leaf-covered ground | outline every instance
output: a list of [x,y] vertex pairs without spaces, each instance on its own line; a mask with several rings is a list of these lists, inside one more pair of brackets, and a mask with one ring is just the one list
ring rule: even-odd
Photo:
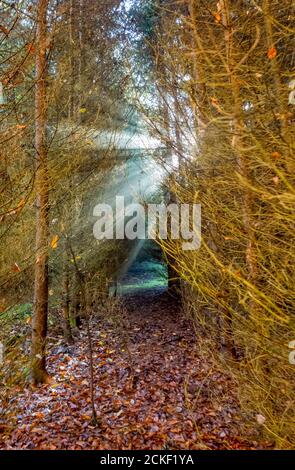
[[[95,403],[99,424],[94,426],[91,420],[91,402],[90,398],[87,338],[84,332],[74,346],[52,345],[48,353],[48,369],[53,379],[51,384],[35,389],[28,387],[17,392],[7,405],[6,423],[1,427],[0,448],[5,449],[222,449],[240,449],[257,448],[257,442],[248,442],[239,437],[239,430],[242,420],[237,403],[233,384],[230,378],[216,370],[209,359],[200,358],[194,331],[190,323],[183,318],[179,306],[164,293],[126,297],[128,338],[112,323],[93,317],[91,324],[95,375]],[[126,348],[126,337],[130,344]]]

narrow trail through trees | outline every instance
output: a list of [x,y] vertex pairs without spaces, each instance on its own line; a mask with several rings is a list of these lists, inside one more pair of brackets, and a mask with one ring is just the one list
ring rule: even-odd
[[215,369],[210,359],[200,356],[192,325],[184,317],[180,306],[164,292],[146,290],[132,296],[124,297],[124,313],[125,339],[115,323],[92,314],[91,326],[93,341],[93,349],[95,384],[95,403],[98,419],[98,426],[91,425],[91,406],[90,399],[86,333],[82,333],[74,345],[51,344],[48,353],[48,368],[53,380],[51,384],[36,388],[27,388],[16,393],[8,406],[7,427],[2,435],[1,448],[37,449],[236,449],[256,448],[258,444],[253,440],[248,442],[238,437],[241,420],[234,389],[234,385],[229,377]]

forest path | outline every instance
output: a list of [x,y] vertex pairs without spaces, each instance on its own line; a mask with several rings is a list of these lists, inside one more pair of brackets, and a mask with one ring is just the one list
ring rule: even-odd
[[[95,405],[99,420],[99,426],[95,427],[91,424],[91,403],[89,389],[89,373],[86,333],[72,346],[51,344],[48,353],[48,368],[53,380],[52,384],[33,389],[29,387],[12,393],[13,398],[8,405],[7,424],[0,440],[0,448],[13,449],[207,449],[254,448],[256,444],[250,444],[237,437],[240,421],[239,413],[230,378],[215,369],[211,362],[200,357],[192,327],[183,317],[180,306],[164,292],[146,290],[137,295],[125,297],[125,320],[128,334],[122,335],[120,328],[108,321],[102,321],[94,316],[91,323],[95,381]],[[123,343],[128,339],[130,356]]]

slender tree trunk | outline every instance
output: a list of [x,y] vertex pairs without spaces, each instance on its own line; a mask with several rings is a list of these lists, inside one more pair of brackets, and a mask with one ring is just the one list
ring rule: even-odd
[[78,98],[77,121],[81,123],[83,122],[83,114],[81,114],[80,109],[84,107],[82,97],[84,95],[83,90],[83,74],[85,70],[84,49],[84,0],[79,0],[78,5],[78,55],[77,59],[78,65],[78,75],[77,79],[78,83]]
[[69,344],[73,344],[73,339],[71,331],[70,320],[70,303],[69,282],[69,278],[68,259],[67,252],[65,248],[64,262],[63,273],[63,300],[62,313],[63,317],[62,319],[63,325],[63,329],[65,341]]
[[[234,70],[235,64],[233,57],[233,31],[230,22],[230,16],[231,0],[220,0],[222,16],[222,20],[225,30],[225,38],[229,76],[232,91],[234,114],[233,126],[234,130],[234,138],[232,142],[232,146],[237,156],[237,164],[239,173],[241,174],[245,181],[250,181],[251,177],[251,171],[248,160],[248,157],[242,147],[242,141],[245,128],[245,124],[242,115],[242,102],[239,82],[237,74]],[[248,272],[248,278],[254,286],[257,276],[256,243],[255,231],[253,225],[253,213],[254,199],[251,189],[245,188],[243,195],[243,217],[245,233],[247,234],[246,261]],[[252,304],[251,311],[254,306]]]
[[76,272],[74,278],[73,283],[74,287],[73,296],[73,318],[75,326],[75,327],[80,328],[82,327],[82,320],[81,316],[82,310],[84,307],[82,304],[82,298],[80,290],[80,283],[77,274]]
[[32,380],[34,384],[45,383],[49,377],[46,371],[45,342],[46,342],[47,326],[48,298],[48,247],[49,225],[48,221],[49,201],[46,135],[46,79],[47,67],[46,48],[47,26],[46,20],[47,12],[48,0],[39,0],[37,7],[37,23],[36,42],[37,46],[36,57],[36,79],[35,102],[35,140],[36,162],[36,251],[35,274],[34,299],[34,306],[32,326]]
[[87,294],[85,284],[85,280],[83,275],[80,271],[77,265],[75,255],[71,249],[71,255],[73,256],[74,264],[76,272],[77,280],[81,293],[82,302],[84,306],[85,310],[84,318],[86,323],[87,338],[88,344],[89,371],[90,387],[90,400],[92,412],[92,425],[97,426],[99,423],[97,416],[95,405],[95,394],[94,373],[93,350],[92,338],[90,326],[90,312],[89,297]]
[[[287,151],[289,155],[287,169],[293,175],[295,168],[294,158],[292,158],[293,152],[292,143],[290,137],[290,132],[287,115],[288,115],[288,93],[287,93],[284,85],[282,84],[280,66],[276,56],[270,62],[274,87],[274,91],[276,107],[276,110],[280,116],[281,137],[285,145]],[[274,40],[273,27],[271,17],[271,5],[270,0],[264,0],[263,5],[264,23],[266,35],[267,46],[269,50],[275,46]]]
[[[161,91],[162,98],[163,120],[163,127],[162,131],[164,136],[164,140],[168,147],[167,154],[168,166],[173,164],[172,158],[173,154],[173,147],[170,143],[171,139],[170,130],[171,125],[170,118],[168,101],[168,97],[164,88]],[[165,255],[167,268],[168,280],[168,292],[175,297],[179,298],[180,294],[180,280],[179,275],[174,267],[175,261],[167,252]],[[177,201],[176,195],[171,191],[169,191],[168,196],[168,203],[176,203]],[[181,134],[177,133],[177,143],[179,146],[177,150],[179,150],[180,146],[180,135]],[[166,72],[164,67],[162,73],[164,76],[164,84],[166,81]],[[179,123],[174,123],[176,129]],[[164,57],[164,52],[161,51],[163,55]],[[179,154],[178,159],[179,161]]]
[[85,317],[86,321],[87,336],[88,348],[89,370],[90,388],[90,395],[92,414],[92,422],[91,420],[92,425],[96,426],[98,425],[98,421],[97,416],[95,405],[95,394],[94,373],[93,350],[92,337],[91,333],[89,317],[90,317],[90,311],[88,307],[86,309],[86,313]]
[[74,21],[74,6],[73,1],[75,0],[70,0],[69,13],[69,43],[70,41],[69,50],[69,56],[70,78],[69,95],[68,112],[68,119],[72,119],[74,115],[74,87],[75,73],[74,60],[74,56],[73,52],[75,47],[74,30],[75,26]]
[[202,54],[197,54],[197,51],[204,51],[197,28],[197,15],[200,7],[195,0],[188,0],[188,6],[192,31],[191,30],[192,38],[191,43],[193,51],[193,64],[192,68],[193,82],[192,105],[194,113],[196,133],[201,141],[202,137],[203,139],[207,120],[204,112],[206,104],[206,90],[204,68],[201,58]]

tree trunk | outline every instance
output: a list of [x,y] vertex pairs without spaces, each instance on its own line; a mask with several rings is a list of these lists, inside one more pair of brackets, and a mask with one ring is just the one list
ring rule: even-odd
[[200,10],[200,5],[197,5],[196,0],[188,0],[188,7],[191,23],[191,36],[192,34],[191,42],[193,54],[192,57],[193,64],[192,65],[193,92],[191,97],[192,101],[192,106],[194,113],[196,133],[198,136],[200,141],[203,139],[207,122],[205,114],[206,102],[206,84],[204,70],[204,65],[201,58],[203,54],[197,54],[197,51],[205,52],[198,32],[197,21],[197,15]]
[[[229,73],[229,79],[232,91],[234,117],[233,122],[234,134],[234,138],[232,142],[232,146],[236,154],[238,170],[244,180],[249,182],[251,179],[251,170],[248,160],[248,156],[243,149],[242,141],[244,136],[245,124],[242,115],[242,99],[240,93],[239,81],[237,75],[239,71],[235,72],[235,68],[233,44],[233,28],[230,22],[230,16],[231,0],[221,0],[220,4],[222,11],[222,22],[225,29],[225,38],[227,57],[227,61]],[[255,286],[257,275],[256,241],[253,218],[254,197],[251,189],[245,188],[243,192],[243,215],[244,227],[247,238],[247,244],[245,257],[248,270],[248,280]],[[255,308],[252,301],[251,310]]]
[[49,204],[48,175],[47,160],[46,137],[46,79],[47,67],[46,48],[47,26],[46,20],[47,12],[48,0],[39,0],[37,8],[37,21],[36,42],[37,46],[36,57],[36,78],[35,101],[35,139],[36,161],[36,249],[35,275],[34,298],[34,306],[32,326],[32,380],[34,384],[45,383],[49,377],[46,371],[45,344],[46,340],[47,328],[48,296],[48,246],[49,224],[48,218]]
[[68,259],[67,252],[65,248],[64,262],[63,273],[63,295],[62,316],[62,320],[64,336],[65,340],[67,344],[73,344],[73,339],[71,331],[70,320],[70,305],[69,282],[69,278]]
[[68,112],[68,116],[69,120],[73,119],[74,113],[75,102],[74,101],[74,94],[75,72],[75,68],[74,63],[75,63],[73,51],[74,51],[75,47],[74,28],[75,30],[74,18],[75,14],[73,0],[70,0],[69,15],[69,60],[70,76],[69,95]]
[[[288,101],[287,97],[288,95],[281,79],[282,75],[277,57],[275,57],[270,61],[270,65],[272,72],[276,108],[276,112],[280,115],[281,141],[285,146],[285,150],[288,154],[289,158],[288,159],[287,169],[292,175],[295,169],[294,158],[292,158],[293,152],[293,146],[291,145],[290,132],[288,121]],[[263,5],[264,20],[266,36],[266,39],[268,50],[275,46],[272,21],[271,16],[271,5],[270,0],[264,0]]]
[[82,327],[81,310],[82,312],[82,296],[81,296],[79,280],[76,272],[75,275],[73,282],[74,287],[73,298],[73,318],[75,327],[80,328]]

